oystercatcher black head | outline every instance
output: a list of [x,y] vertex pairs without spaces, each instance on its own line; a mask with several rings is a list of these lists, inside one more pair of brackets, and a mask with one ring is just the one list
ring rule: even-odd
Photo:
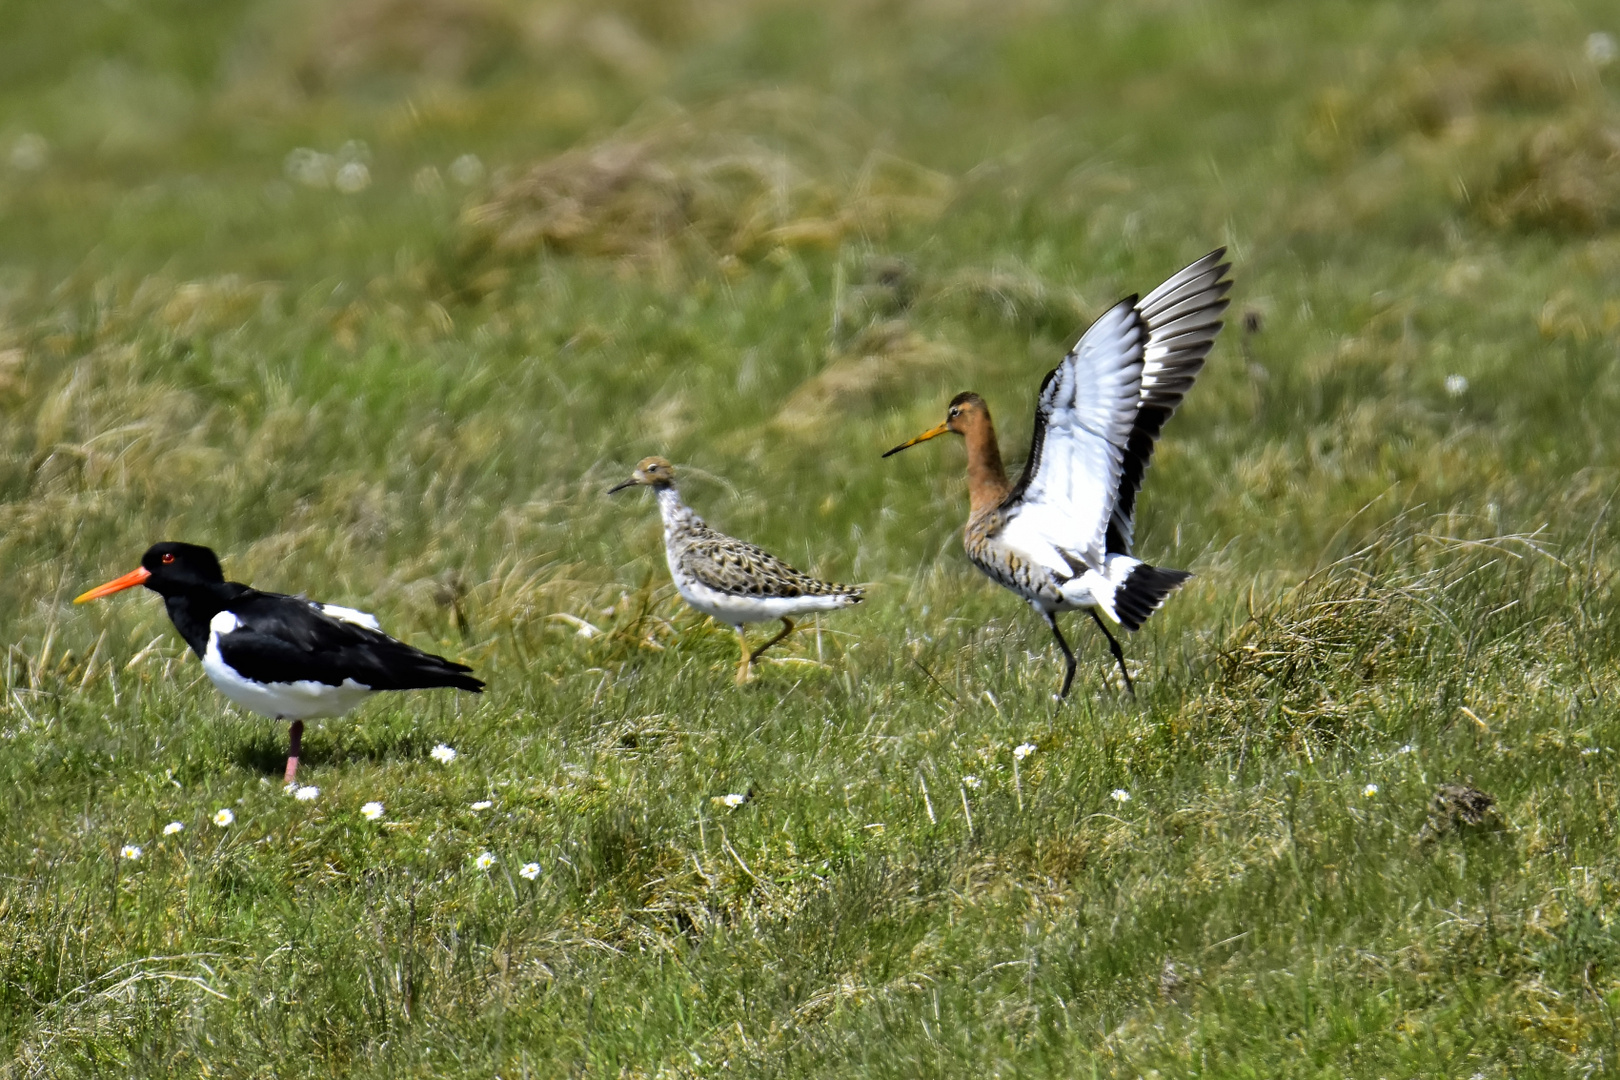
[[207,547],[179,542],[166,541],[152,545],[142,557],[140,566],[133,571],[75,597],[74,603],[81,603],[109,595],[137,585],[142,585],[165,596],[176,595],[190,591],[206,591],[225,582],[221,566],[215,553]]
[[76,597],[77,604],[140,585],[162,594],[173,624],[201,659],[205,672],[218,689],[234,702],[264,715],[293,721],[286,779],[295,778],[304,718],[343,715],[375,691],[452,687],[481,693],[484,683],[470,675],[470,667],[414,648],[382,634],[374,616],[353,609],[255,589],[225,580],[216,554],[204,546],[167,541],[150,547],[136,570]]

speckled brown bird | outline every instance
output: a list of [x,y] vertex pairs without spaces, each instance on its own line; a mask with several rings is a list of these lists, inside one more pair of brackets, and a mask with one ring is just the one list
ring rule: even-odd
[[[796,570],[763,549],[713,530],[682,502],[675,485],[675,468],[666,459],[651,456],[640,461],[631,478],[610,489],[609,494],[635,485],[653,488],[663,517],[666,554],[673,581],[682,598],[695,609],[736,629],[742,653],[736,680],[741,684],[752,678],[752,664],[765,651],[783,640],[796,628],[791,618],[807,613],[833,610],[860,603],[865,596],[860,588],[822,581]],[[746,623],[780,619],[784,626],[778,634],[750,652],[743,629]]]

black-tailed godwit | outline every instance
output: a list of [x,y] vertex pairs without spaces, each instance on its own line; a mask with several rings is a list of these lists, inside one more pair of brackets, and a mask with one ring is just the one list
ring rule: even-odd
[[1130,296],[1102,314],[1040,386],[1030,455],[1016,484],[1007,478],[988,408],[976,393],[961,393],[950,402],[945,422],[887,452],[884,457],[949,432],[965,437],[971,510],[963,538],[970,561],[991,579],[1025,599],[1049,626],[1067,663],[1059,700],[1069,694],[1077,661],[1056,622],[1057,613],[1085,608],[1104,634],[1128,689],[1134,691],[1121,646],[1098,613],[1135,632],[1190,573],[1148,565],[1131,555],[1137,495],[1158,436],[1199,373],[1219,331],[1230,287],[1223,247],[1188,266],[1140,301]]

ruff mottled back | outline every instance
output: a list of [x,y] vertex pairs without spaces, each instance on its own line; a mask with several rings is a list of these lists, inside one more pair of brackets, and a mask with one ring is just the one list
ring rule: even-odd
[[[649,457],[640,462],[630,479],[610,489],[610,493],[632,486],[650,486],[656,495],[663,520],[666,555],[674,584],[685,601],[697,610],[737,629],[742,654],[736,680],[746,683],[752,676],[752,661],[793,632],[793,616],[845,607],[862,602],[862,589],[819,580],[797,570],[760,548],[712,529],[682,502],[675,485],[675,469],[665,458]],[[774,637],[750,652],[743,634],[746,623],[781,619],[784,628]]]

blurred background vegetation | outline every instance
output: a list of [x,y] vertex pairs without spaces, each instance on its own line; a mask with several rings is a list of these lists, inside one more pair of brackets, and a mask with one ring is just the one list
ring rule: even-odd
[[[1613,1069],[1620,970],[1612,768],[1620,391],[1620,20],[1610,3],[852,0],[824,3],[489,0],[8,0],[0,10],[0,631],[3,635],[0,1034],[6,1073],[821,1075],[1588,1075]],[[1120,700],[1090,634],[1076,703],[1051,710],[1059,668],[1040,627],[960,556],[961,451],[940,443],[880,462],[963,388],[984,393],[1017,460],[1038,380],[1097,312],[1225,244],[1238,282],[1229,327],[1147,479],[1138,551],[1199,575],[1129,647],[1144,694]],[[478,704],[431,697],[385,704],[309,737],[322,801],[294,806],[267,785],[282,733],[224,708],[147,595],[76,611],[66,601],[168,537],[214,545],[234,578],[376,610],[393,633],[475,662],[493,688]],[[873,583],[871,603],[805,632],[751,691],[728,686],[729,635],[682,611],[667,584],[652,507],[602,492],[649,452],[677,460],[699,512],[812,572]],[[1438,782],[1479,784],[1497,808],[1475,837]],[[546,867],[535,886],[470,871],[483,849]],[[383,797],[397,828],[378,830],[355,813]],[[438,740],[463,751],[455,771],[424,763]],[[1007,748],[1030,738],[1041,751],[1015,775]],[[171,816],[189,823],[170,851],[153,838]],[[217,805],[238,807],[232,831],[206,825]],[[759,789],[735,812],[710,797]]]

